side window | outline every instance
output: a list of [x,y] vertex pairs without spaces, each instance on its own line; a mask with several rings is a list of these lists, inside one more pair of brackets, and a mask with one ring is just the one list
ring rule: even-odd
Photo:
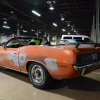
[[72,39],[72,37],[63,37],[63,39]]
[[78,39],[82,40],[82,37],[73,37],[73,39]]
[[40,45],[41,44],[41,40],[39,39],[33,39],[27,44],[32,45]]
[[88,38],[84,38],[84,41],[90,43],[92,41]]
[[6,45],[7,48],[16,48],[20,47],[20,42],[17,40],[13,40],[9,41]]

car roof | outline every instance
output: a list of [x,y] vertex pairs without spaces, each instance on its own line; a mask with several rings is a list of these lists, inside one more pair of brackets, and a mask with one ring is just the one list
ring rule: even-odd
[[71,36],[72,37],[89,37],[85,35],[61,35],[63,36],[67,36],[67,37]]

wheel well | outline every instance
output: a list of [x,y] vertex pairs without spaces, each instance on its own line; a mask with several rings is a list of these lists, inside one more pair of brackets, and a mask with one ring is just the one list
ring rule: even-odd
[[44,65],[38,62],[32,61],[28,61],[26,65],[26,69],[28,72],[29,65],[32,63],[38,63],[44,66]]
[[[38,62],[34,61],[28,61],[26,65],[26,69],[28,73],[28,69],[31,63],[38,63],[42,65],[43,67],[44,65]],[[47,71],[50,76],[52,77],[46,68],[44,67]]]
[[28,72],[29,65],[33,62],[35,61],[28,61],[26,65],[26,69]]

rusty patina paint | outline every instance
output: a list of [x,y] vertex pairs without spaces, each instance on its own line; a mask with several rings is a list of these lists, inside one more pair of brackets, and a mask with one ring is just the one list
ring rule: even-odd
[[[82,72],[78,72],[74,70],[72,65],[75,64],[76,64],[76,56],[80,54],[85,54],[89,53],[100,52],[100,49],[94,49],[93,47],[93,49],[89,47],[89,48],[82,47],[78,48],[78,49],[73,46],[23,46],[25,47],[17,48],[8,48],[4,49],[3,47],[0,47],[0,64],[4,66],[6,66],[10,68],[18,70],[23,72],[27,72],[26,67],[27,62],[30,61],[35,61],[40,63],[44,65],[44,66],[48,71],[53,78],[56,79],[71,78],[80,76],[80,73]],[[87,70],[88,74],[91,70],[89,70],[91,69]],[[92,69],[92,72],[94,69],[96,68]]]

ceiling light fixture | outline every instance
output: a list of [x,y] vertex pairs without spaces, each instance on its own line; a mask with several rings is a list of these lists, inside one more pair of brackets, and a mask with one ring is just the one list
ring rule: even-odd
[[4,24],[7,24],[7,21],[4,21]]
[[71,30],[75,30],[73,28],[73,26]]
[[61,30],[65,32],[67,30],[63,29]]
[[32,9],[32,13],[33,13],[38,16],[41,16],[39,13],[33,10]]
[[70,30],[74,30],[73,27],[75,26],[70,26],[73,28]]
[[34,29],[30,30],[33,31],[33,30]]
[[22,23],[20,28],[23,28]]
[[28,32],[25,30],[23,30],[23,32]]
[[70,26],[69,22],[67,26]]
[[76,32],[76,30],[73,31]]
[[14,13],[12,10],[10,13]]
[[57,26],[57,24],[55,23],[52,24],[55,26]]
[[63,21],[64,19],[62,16],[61,20]]
[[77,34],[79,35],[77,30],[76,33]]
[[51,4],[49,9],[51,10],[54,10],[54,8]]
[[57,1],[47,1],[47,2],[50,6],[49,10],[50,8],[50,10],[54,10],[53,4],[57,3],[55,2]]
[[63,15],[64,16],[67,14],[65,14],[60,14],[62,22],[64,19]]
[[69,31],[68,34],[70,34]]
[[45,33],[44,35],[46,38],[47,34],[47,33]]
[[3,28],[5,28],[9,29],[11,27],[7,26],[3,26]]
[[67,26],[70,26],[70,22],[72,21],[65,21],[67,22]]

